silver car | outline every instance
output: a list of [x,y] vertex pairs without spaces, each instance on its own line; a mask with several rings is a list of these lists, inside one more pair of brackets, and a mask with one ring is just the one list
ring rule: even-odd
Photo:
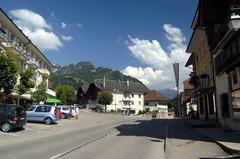
[[27,121],[42,122],[43,122],[48,125],[52,124],[53,123],[57,123],[58,117],[58,112],[55,106],[47,105],[33,105],[26,111],[27,117]]

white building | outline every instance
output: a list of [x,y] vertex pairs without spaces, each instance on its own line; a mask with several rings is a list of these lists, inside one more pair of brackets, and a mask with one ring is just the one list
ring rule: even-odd
[[116,111],[119,110],[123,110],[125,114],[138,114],[140,110],[143,111],[144,109],[144,94],[148,92],[149,90],[147,87],[142,84],[137,82],[123,81],[108,80],[102,79],[104,80],[95,80],[94,83],[90,84],[89,88],[88,89],[87,94],[89,98],[90,99],[94,101],[97,100],[97,93],[100,91],[107,91],[111,92],[113,96],[113,100],[111,104],[107,106],[107,111],[111,111],[112,110]]
[[[33,76],[31,80],[35,82],[35,86],[36,86],[42,82],[46,83],[47,89],[47,93],[52,96],[54,96],[57,94],[52,90],[50,88],[50,83],[51,83],[48,78],[49,78],[50,72],[53,68],[54,66],[53,65],[44,55],[31,41],[16,25],[7,15],[1,8],[0,10],[0,52],[1,52],[5,49],[9,49],[13,53],[16,58],[19,65],[23,68],[30,68],[33,72]],[[30,94],[26,94],[21,97],[25,98],[30,98]],[[32,89],[33,92],[36,89]]]

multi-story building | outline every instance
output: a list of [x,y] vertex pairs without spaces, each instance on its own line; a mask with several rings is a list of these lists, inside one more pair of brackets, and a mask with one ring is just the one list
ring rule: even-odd
[[[28,68],[32,70],[33,71],[33,75],[31,80],[34,81],[35,85],[36,86],[42,82],[46,83],[47,89],[47,93],[52,96],[55,96],[55,92],[49,88],[51,88],[51,83],[48,78],[50,74],[50,72],[53,68],[54,66],[53,65],[44,55],[32,42],[17,26],[7,15],[1,8],[0,10],[0,51],[7,49],[11,50],[11,53],[13,53],[17,60],[17,63],[23,68]],[[30,99],[30,94],[25,94],[21,96],[26,99]],[[34,92],[35,88],[31,90]]]
[[[220,0],[220,1],[213,0],[208,2],[203,2],[199,4],[199,9],[202,13],[198,16],[201,20],[200,24],[206,33],[208,38],[210,49],[213,59],[214,63],[214,67],[216,88],[216,100],[218,111],[218,117],[220,122],[223,126],[228,128],[240,130],[240,105],[239,101],[240,97],[240,38],[240,1],[235,0],[231,1]],[[208,7],[208,10],[204,9]]]
[[[240,67],[239,69],[240,63],[240,1],[236,0],[229,1],[223,0],[213,0],[209,1],[203,0],[199,0],[199,5],[194,18],[193,26],[195,26],[194,34],[195,34],[200,31],[204,34],[208,42],[210,57],[207,58],[212,61],[214,67],[213,72],[216,91],[216,105],[217,115],[218,119],[222,126],[228,128],[233,129],[240,130],[240,123],[239,125],[240,117]],[[188,64],[193,63],[197,63],[197,58],[195,58],[195,61],[188,62]],[[195,50],[188,49],[192,52]],[[194,35],[193,35],[192,39],[194,39]],[[195,40],[199,42],[201,40]]]
[[113,96],[113,100],[111,104],[107,106],[107,111],[111,111],[112,110],[116,111],[118,110],[122,110],[127,114],[138,114],[139,110],[143,111],[144,109],[144,94],[150,91],[147,87],[140,83],[136,82],[125,81],[105,80],[105,78],[102,80],[96,80],[91,84],[90,84],[88,89],[87,92],[88,99],[92,101],[96,101],[97,99],[97,95],[99,91],[107,91],[111,92]]
[[159,108],[159,106],[168,106],[169,100],[165,97],[160,94],[160,92],[153,90],[151,91],[144,96],[144,106],[145,110],[147,108],[151,111],[158,110]]
[[216,93],[214,79],[212,64],[212,60],[210,50],[208,43],[207,35],[203,29],[199,27],[199,10],[197,10],[194,17],[192,25],[193,33],[191,38],[186,52],[191,53],[191,55],[188,60],[186,64],[186,67],[193,65],[193,71],[190,75],[190,83],[194,85],[194,90],[195,98],[197,98],[198,104],[198,111],[200,119],[214,119],[216,118],[216,114],[215,97]]

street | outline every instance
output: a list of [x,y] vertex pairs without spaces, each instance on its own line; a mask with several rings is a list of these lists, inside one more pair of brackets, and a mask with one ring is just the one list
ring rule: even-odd
[[0,137],[1,142],[0,149],[1,158],[8,159],[50,159],[58,158],[73,159],[81,158],[84,159],[132,159],[136,159],[185,158],[214,158],[228,155],[217,145],[213,143],[180,120],[153,120],[139,116],[125,117],[118,115],[105,114],[90,112],[82,109],[78,120],[71,119],[67,120],[61,120],[58,124],[49,126],[38,123],[28,123],[26,129],[22,131],[18,131],[5,134],[1,132]]

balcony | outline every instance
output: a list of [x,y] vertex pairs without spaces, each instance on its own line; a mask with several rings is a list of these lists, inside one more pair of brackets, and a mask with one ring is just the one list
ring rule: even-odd
[[132,98],[128,96],[124,96],[122,99],[122,101],[133,101],[130,99]]
[[235,34],[240,28],[240,17],[239,15],[235,15],[233,16],[232,16],[222,24],[219,27],[215,27],[214,31],[212,31],[216,33],[211,37],[211,51],[214,52],[215,52],[223,47]]
[[7,39],[6,33],[1,27],[0,30],[0,42],[4,42],[8,40]]
[[23,48],[17,43],[13,41],[11,42],[3,42],[2,44],[14,54],[17,58],[21,60],[26,61],[28,60],[28,58],[26,54],[26,50]]
[[29,59],[27,62],[30,67],[35,69],[39,67],[39,62],[33,59]]
[[51,74],[50,73],[47,69],[41,68],[37,70],[43,75],[41,76],[47,77]]

